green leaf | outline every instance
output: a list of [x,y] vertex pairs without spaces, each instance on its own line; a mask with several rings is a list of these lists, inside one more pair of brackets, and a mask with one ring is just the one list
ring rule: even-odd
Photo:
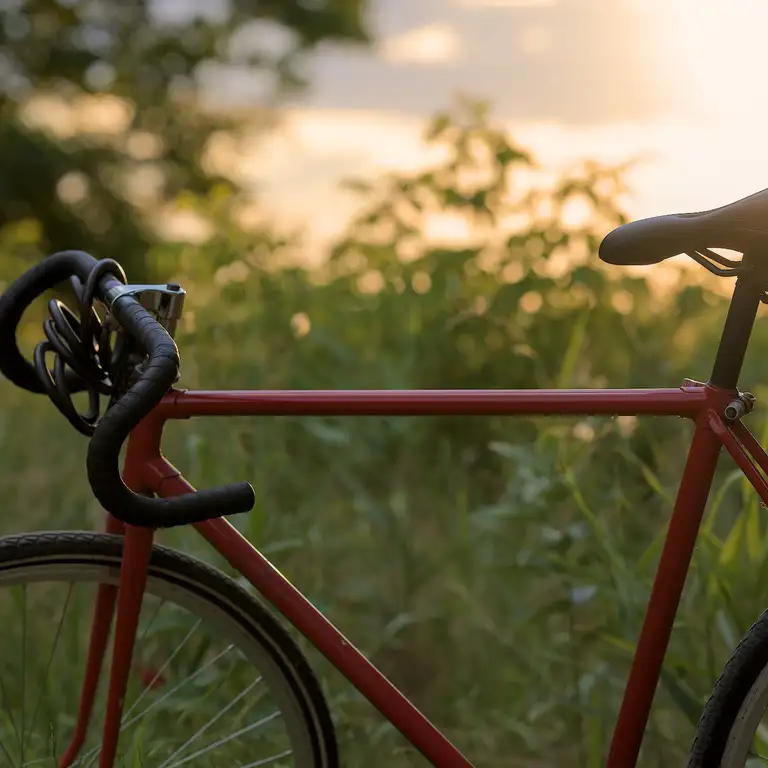
[[444,112],[436,115],[432,120],[426,131],[425,135],[426,141],[431,142],[441,138],[445,132],[452,124],[452,118],[450,114]]

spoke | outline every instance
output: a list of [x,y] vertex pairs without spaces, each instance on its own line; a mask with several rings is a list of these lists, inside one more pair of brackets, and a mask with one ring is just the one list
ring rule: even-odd
[[40,758],[25,762],[21,766],[21,768],[27,768],[27,766],[31,766],[41,764],[39,763],[47,762],[51,764],[50,762],[53,758],[45,757]]
[[261,766],[265,766],[278,760],[288,756],[292,754],[292,750],[290,749],[283,752],[264,759],[249,763],[241,768],[258,768]]
[[[50,729],[51,745],[51,755],[58,755],[57,737],[56,730],[53,723],[49,724]],[[54,757],[53,764],[53,768],[57,768],[58,762]]]
[[64,620],[66,616],[72,593],[74,583],[70,582],[68,591],[62,611],[60,620],[58,624],[47,663],[44,677],[45,685],[41,687],[40,693],[37,700],[30,723],[30,734],[35,724],[42,699],[43,690],[47,690],[48,679],[52,663],[61,633]]
[[21,676],[22,685],[21,698],[21,719],[20,730],[21,734],[20,755],[20,761],[23,766],[24,763],[25,745],[24,741],[25,723],[24,714],[25,716],[26,658],[26,641],[27,619],[26,613],[27,591],[27,585],[25,582],[22,587],[22,604],[23,608],[22,621]]
[[217,713],[206,723],[202,726],[180,747],[168,758],[158,768],[164,768],[183,752],[216,722],[242,699],[261,682],[263,678],[259,677],[246,688]]
[[[20,743],[20,737],[13,712],[13,711],[6,709],[8,715],[15,735],[17,743]],[[0,677],[0,694],[4,702],[8,701],[8,697],[7,697],[4,684],[1,675]],[[7,753],[5,748],[3,745],[3,751]],[[12,763],[9,756],[9,761]]]
[[[179,761],[166,768],[177,768],[182,765],[227,743],[281,716],[280,711],[275,711],[256,722],[237,731],[232,734],[209,745]],[[272,760],[277,759],[273,756]],[[255,765],[259,765],[258,761]]]
[[[235,646],[231,644],[222,651],[196,670],[193,674],[188,676],[168,691],[131,719],[121,725],[120,731],[121,733],[127,728],[171,696],[187,683],[194,679],[209,667],[230,652]],[[96,746],[77,760],[72,767],[85,765],[86,766],[91,765],[98,755],[100,750],[100,746]],[[127,712],[123,719],[127,716]]]
[[160,600],[159,599],[157,607],[149,621],[147,623],[138,639],[143,641],[148,632],[153,625],[162,608],[165,605],[166,601],[164,598]]
[[138,720],[189,682],[194,679],[209,667],[230,652],[235,646],[231,644],[230,645],[199,668],[193,673],[189,675],[151,704],[141,712],[130,720],[122,725],[121,731],[128,727]]
[[189,631],[163,665],[156,672],[154,676],[124,715],[123,719],[128,718],[151,689],[155,681],[159,679],[191,637],[201,624],[203,619],[199,619]]

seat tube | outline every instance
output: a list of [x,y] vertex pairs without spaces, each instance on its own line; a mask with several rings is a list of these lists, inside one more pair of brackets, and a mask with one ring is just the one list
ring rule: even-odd
[[689,567],[700,524],[709,494],[721,444],[709,425],[706,410],[699,415],[651,593],[608,756],[607,768],[629,768],[636,764],[676,613]]
[[732,390],[736,389],[739,377],[758,310],[768,285],[768,271],[765,267],[765,254],[760,262],[752,261],[746,253],[743,260],[745,267],[744,273],[737,280],[722,334],[709,384],[724,389]]

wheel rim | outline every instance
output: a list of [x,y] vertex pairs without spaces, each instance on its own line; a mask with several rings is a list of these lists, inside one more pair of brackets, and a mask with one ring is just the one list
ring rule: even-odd
[[724,768],[753,768],[768,765],[768,729],[762,721],[768,706],[768,667],[765,667],[752,685],[739,710],[732,726],[721,763]]
[[[249,633],[252,623],[233,605],[200,583],[186,582],[176,573],[154,568],[148,580],[121,727],[121,736],[115,765],[172,768],[179,766],[275,767],[315,765],[313,745],[305,723],[306,716],[275,657]],[[118,585],[118,564],[108,558],[78,556],[75,562],[26,562],[0,570],[0,623],[4,630],[0,663],[0,756],[12,766],[54,766],[68,746],[75,720],[97,584]],[[97,765],[111,643],[109,644],[87,741],[73,765],[82,768]]]

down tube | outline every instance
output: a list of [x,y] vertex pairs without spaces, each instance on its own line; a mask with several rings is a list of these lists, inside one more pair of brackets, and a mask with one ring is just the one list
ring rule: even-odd
[[710,426],[708,413],[704,411],[699,416],[652,589],[610,749],[606,768],[629,768],[636,765],[663,662],[713,478],[721,443]]
[[[219,518],[194,525],[198,532],[239,571],[322,653],[433,765],[448,768],[472,768],[472,764],[459,751],[409,700],[361,654],[324,615],[320,612],[249,542],[225,519]],[[195,490],[182,476],[165,478],[157,492],[164,497],[189,493]]]

